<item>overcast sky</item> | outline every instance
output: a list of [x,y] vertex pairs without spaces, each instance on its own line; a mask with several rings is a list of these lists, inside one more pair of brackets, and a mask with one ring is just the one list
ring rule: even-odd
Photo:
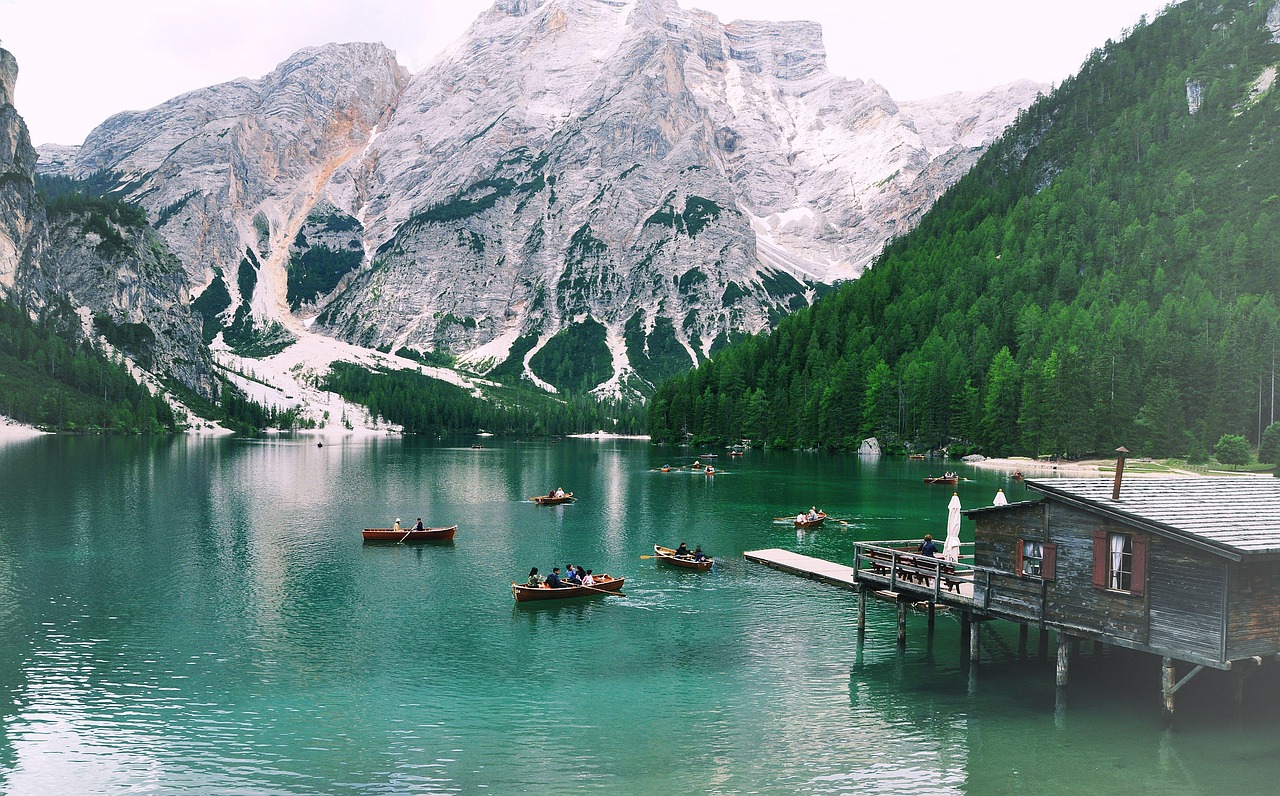
[[[34,143],[79,144],[93,127],[115,112],[149,108],[184,92],[241,77],[259,78],[300,48],[332,42],[381,41],[397,52],[401,64],[417,72],[460,35],[493,0],[0,0],[0,45],[16,56],[20,71],[14,104],[26,121]],[[680,6],[709,9],[721,19],[806,19],[822,23],[831,72],[850,78],[874,79],[899,100],[924,98],[958,90],[984,89],[1021,78],[1056,84],[1077,70],[1090,51],[1110,38],[1117,39],[1144,14],[1152,19],[1166,3],[1152,0],[1075,0],[1066,4],[1032,0],[915,0],[909,3],[874,0],[679,0]]]

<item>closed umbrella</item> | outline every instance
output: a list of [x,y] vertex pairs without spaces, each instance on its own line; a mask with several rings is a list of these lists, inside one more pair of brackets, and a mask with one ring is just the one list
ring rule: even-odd
[[943,552],[944,560],[954,563],[958,561],[960,549],[960,540],[961,504],[957,494],[953,494],[948,506],[947,532]]
[[1002,489],[999,489],[994,499],[993,504],[995,506],[1000,506],[1007,505],[1008,501]]

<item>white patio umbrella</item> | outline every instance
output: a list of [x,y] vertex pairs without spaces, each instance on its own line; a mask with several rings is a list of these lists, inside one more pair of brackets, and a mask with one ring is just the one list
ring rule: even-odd
[[943,550],[943,558],[947,561],[954,563],[958,561],[960,549],[960,542],[961,502],[955,493],[948,504],[948,513],[946,537]]
[[998,489],[997,495],[995,497],[993,501],[993,506],[1000,506],[1007,505],[1008,503],[1007,499],[1002,489]]

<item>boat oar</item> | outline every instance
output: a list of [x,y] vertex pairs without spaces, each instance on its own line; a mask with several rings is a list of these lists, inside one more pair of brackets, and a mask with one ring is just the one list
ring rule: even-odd
[[573,584],[577,587],[599,592],[608,595],[614,595],[622,597],[626,597],[627,595],[619,591],[613,591],[601,589],[592,586],[588,586],[580,584]]
[[658,556],[652,555],[641,555],[640,558],[642,560],[646,560],[651,559],[658,558]]

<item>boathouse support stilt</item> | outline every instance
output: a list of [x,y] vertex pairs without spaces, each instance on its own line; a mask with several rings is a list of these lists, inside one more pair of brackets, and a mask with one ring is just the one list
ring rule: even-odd
[[1162,717],[1164,722],[1167,726],[1172,723],[1174,715],[1176,684],[1176,670],[1172,659],[1167,656],[1162,657],[1161,678],[1162,702]]
[[897,642],[899,646],[905,646],[906,642],[906,632],[908,601],[903,595],[899,595],[897,601]]
[[981,624],[975,621],[971,621],[969,630],[970,632],[970,641],[969,658],[971,663],[979,663],[980,659],[980,632]]
[[864,583],[859,583],[858,588],[858,600],[857,607],[858,614],[857,623],[857,627],[860,633],[865,632],[866,626],[866,613],[868,586]]
[[932,636],[935,626],[935,622],[936,604],[932,601],[928,603],[928,627],[929,635]]
[[1059,632],[1057,654],[1056,677],[1056,684],[1058,688],[1066,687],[1068,683],[1068,673],[1070,657],[1071,641],[1071,637]]
[[1041,626],[1038,630],[1038,658],[1047,660],[1049,644],[1049,632],[1048,628]]
[[1019,628],[1018,655],[1020,659],[1026,659],[1027,655],[1029,629],[1027,623],[1020,623]]

